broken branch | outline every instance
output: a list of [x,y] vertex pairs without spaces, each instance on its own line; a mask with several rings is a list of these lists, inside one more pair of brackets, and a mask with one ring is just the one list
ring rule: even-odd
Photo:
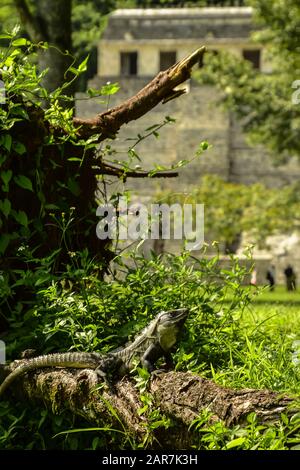
[[175,97],[181,95],[175,88],[186,80],[190,78],[192,67],[200,61],[205,51],[205,47],[201,47],[194,52],[165,71],[160,72],[156,77],[135,95],[122,103],[121,105],[117,106],[90,119],[73,118],[73,122],[76,128],[78,128],[77,133],[80,138],[87,138],[95,134],[100,134],[99,138],[99,142],[105,139],[114,137],[122,125],[139,118],[153,108],[162,101],[166,102]]
[[152,178],[164,178],[177,177],[179,172],[171,171],[158,171],[154,173],[154,170],[148,171],[136,171],[119,168],[112,165],[104,164],[99,168],[94,171],[95,175],[108,175],[115,176],[119,178],[125,178],[129,177],[138,178],[143,178],[147,177]]

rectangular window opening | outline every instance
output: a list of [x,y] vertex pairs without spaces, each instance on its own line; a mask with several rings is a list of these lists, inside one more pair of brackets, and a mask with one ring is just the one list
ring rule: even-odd
[[137,52],[121,52],[120,58],[121,62],[121,69],[120,71],[122,76],[137,76],[138,54]]
[[247,60],[252,63],[253,67],[256,69],[260,69],[261,54],[259,49],[253,49],[251,50],[243,50],[243,57],[246,61]]

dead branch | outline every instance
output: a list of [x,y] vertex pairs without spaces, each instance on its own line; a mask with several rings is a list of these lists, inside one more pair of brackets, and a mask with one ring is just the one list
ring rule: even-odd
[[98,170],[97,167],[94,171],[94,175],[108,175],[115,176],[119,178],[125,178],[129,177],[136,178],[146,178],[144,177],[153,178],[169,178],[178,176],[178,172],[172,171],[158,171],[154,173],[153,171],[144,171],[140,170],[140,171],[129,170],[111,165],[102,163]]
[[156,77],[134,96],[125,101],[120,105],[110,109],[90,119],[86,119],[74,118],[73,123],[78,129],[78,136],[82,138],[87,138],[92,135],[99,134],[99,142],[105,139],[114,137],[122,125],[137,119],[149,111],[161,102],[166,102],[182,94],[184,90],[175,90],[176,87],[185,81],[190,78],[192,67],[200,61],[205,51],[205,47],[201,47],[194,52],[165,71],[160,72]]

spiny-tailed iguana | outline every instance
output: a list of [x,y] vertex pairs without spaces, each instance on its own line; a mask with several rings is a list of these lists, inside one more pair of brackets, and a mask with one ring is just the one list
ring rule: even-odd
[[40,356],[26,360],[6,377],[0,387],[0,395],[4,392],[7,387],[19,376],[31,370],[48,367],[87,368],[94,369],[99,376],[106,380],[107,375],[121,377],[125,375],[132,369],[134,361],[138,359],[141,363],[150,373],[154,371],[157,360],[163,357],[166,361],[166,366],[171,367],[173,363],[171,353],[172,348],[176,343],[189,312],[187,309],[178,309],[165,312],[161,312],[138,334],[134,340],[123,348],[120,348],[105,355],[94,352],[75,352],[59,353]]

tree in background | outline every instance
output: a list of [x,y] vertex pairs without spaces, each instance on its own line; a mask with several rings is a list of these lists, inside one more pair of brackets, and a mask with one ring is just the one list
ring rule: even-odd
[[252,68],[252,65],[229,54],[220,54],[214,57],[207,55],[205,67],[201,73],[201,80],[216,85],[223,93],[223,103],[242,120],[244,130],[248,133],[252,142],[265,144],[274,153],[274,158],[277,163],[284,163],[293,155],[300,157],[300,142],[299,138],[300,120],[300,95],[299,91],[300,81],[300,56],[299,39],[300,5],[298,0],[250,0],[249,4],[254,7],[254,19],[259,27],[259,31],[254,34],[254,40],[264,46],[266,56],[272,65],[272,70],[266,74]]
[[224,251],[231,253],[237,250],[242,234],[246,234],[252,243],[256,243],[261,247],[266,247],[266,240],[268,236],[278,233],[290,234],[295,230],[300,230],[300,199],[299,184],[284,186],[279,192],[277,188],[268,188],[262,184],[258,183],[249,186],[242,184],[227,182],[215,175],[204,175],[198,187],[189,194],[183,194],[163,192],[158,194],[157,198],[160,203],[165,202],[173,203],[178,202],[182,204],[192,204],[203,203],[205,208],[205,236],[206,242],[218,241],[224,247]]

